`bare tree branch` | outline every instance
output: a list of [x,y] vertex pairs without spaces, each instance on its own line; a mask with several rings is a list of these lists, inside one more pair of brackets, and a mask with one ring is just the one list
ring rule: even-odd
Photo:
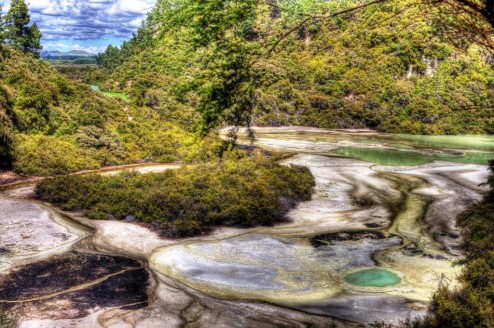
[[[347,9],[328,15],[311,15],[303,20],[298,24],[280,37],[272,47],[268,50],[267,54],[270,55],[279,44],[285,39],[306,24],[311,21],[315,21],[326,20],[330,19],[360,10],[373,5],[386,2],[391,0],[375,0],[370,2],[369,2]],[[271,6],[275,6],[279,9],[280,7],[271,3],[267,2]]]
[[[418,0],[417,5],[428,5],[436,9],[437,17],[431,16],[431,20],[434,19],[441,21],[445,26],[450,28],[452,34],[459,34],[471,41],[490,49],[494,49],[494,0]],[[355,12],[364,8],[378,4],[393,1],[391,0],[374,0],[328,15],[313,15],[300,13],[296,15],[305,17],[302,21],[282,35],[270,48],[267,52],[268,56],[278,47],[281,42],[308,23],[331,19],[336,17]],[[281,11],[285,9],[271,0],[263,0],[271,7]]]

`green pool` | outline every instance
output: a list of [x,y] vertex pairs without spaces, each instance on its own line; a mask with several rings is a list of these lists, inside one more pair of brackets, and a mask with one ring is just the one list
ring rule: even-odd
[[[285,131],[280,127],[279,132],[274,128],[266,128],[265,132],[256,129],[256,135],[259,139],[290,140],[301,140],[308,142],[316,143],[315,152],[330,153],[364,161],[390,166],[413,166],[425,164],[435,161],[443,161],[467,164],[476,164],[487,165],[490,160],[494,160],[494,135],[440,135],[436,136],[420,135],[391,134],[375,132],[359,133],[342,130],[319,130],[314,132],[300,131]],[[278,147],[282,151],[287,150],[285,144],[277,145],[269,142],[268,147]],[[333,149],[329,151],[325,150],[324,144],[331,144]]]
[[439,152],[434,154],[428,155],[422,154],[414,151],[393,149],[369,148],[347,147],[342,147],[335,150],[334,153],[369,162],[392,166],[414,166],[429,163],[435,160],[441,160],[451,162],[470,164],[480,164],[484,165],[494,158],[494,152],[466,151],[457,155],[442,153]]
[[378,269],[368,269],[366,270],[358,271],[347,275],[344,277],[345,281],[353,285],[367,287],[383,287],[392,286],[400,283],[401,279],[398,275],[392,272],[386,270]]
[[[129,95],[123,92],[101,92],[107,97],[111,97],[111,98],[115,97],[120,98],[125,100],[129,100]],[[99,87],[95,85],[89,85],[90,88],[95,91],[101,91]]]

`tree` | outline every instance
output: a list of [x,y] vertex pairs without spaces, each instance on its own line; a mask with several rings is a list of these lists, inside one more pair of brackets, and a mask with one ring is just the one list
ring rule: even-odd
[[116,68],[122,63],[121,58],[121,51],[118,47],[111,45],[109,45],[106,49],[104,53],[100,54],[96,57],[97,64],[104,67],[105,68],[110,69],[114,69]]
[[6,25],[6,38],[9,44],[25,52],[31,52],[38,56],[42,48],[40,44],[41,34],[37,25],[35,24],[29,27],[30,19],[29,10],[24,0],[13,0],[5,19]]
[[469,41],[482,45],[490,49],[494,49],[494,0],[419,0],[423,3],[434,9],[431,13],[433,16],[432,18],[440,22],[447,30],[448,34],[453,38],[460,36],[465,38]]
[[157,16],[157,11],[159,7],[159,2],[153,11],[148,14],[146,19],[142,21],[141,25],[138,29],[136,33],[133,33],[129,41],[124,41],[120,48],[112,46],[107,47],[104,53],[98,55],[96,59],[97,64],[108,69],[114,69],[126,62],[130,58],[135,54],[143,50],[148,47],[150,47],[153,41],[153,27],[155,27]]
[[2,6],[0,4],[0,44],[4,44],[3,43],[5,40],[5,26],[3,14],[2,10]]
[[[350,16],[367,8],[393,3],[393,0],[315,1],[299,1],[263,0],[235,1],[203,0],[199,1],[183,0],[168,7],[179,17],[178,25],[188,27],[191,43],[204,54],[202,61],[206,67],[205,74],[196,76],[196,89],[201,97],[198,109],[202,114],[207,130],[222,122],[232,124],[248,124],[254,97],[253,86],[263,73],[252,71],[256,64],[271,56],[273,52],[289,36],[305,31],[310,26],[322,26],[330,32],[342,17]],[[421,15],[417,20],[426,19],[443,27],[444,34],[453,40],[459,35],[469,43],[476,43],[494,50],[494,0],[413,0],[405,7],[397,11],[397,15],[410,8],[420,8]],[[259,4],[270,7],[274,16],[283,12],[294,13],[284,31],[272,41],[262,42],[265,48],[261,50],[248,46],[249,37],[247,31],[252,31],[253,24]],[[335,3],[334,10],[325,10],[324,4]],[[294,7],[303,7],[304,10],[293,10]],[[323,11],[318,10],[322,5]]]
[[29,33],[29,29],[28,25],[30,22],[30,16],[28,12],[28,8],[23,0],[14,0],[11,2],[11,6],[5,18],[6,22],[6,29],[8,42],[15,47],[24,50],[27,43]]
[[38,58],[41,50],[42,50],[42,46],[40,42],[41,40],[42,35],[36,23],[35,23],[29,28],[29,32],[27,46],[26,50],[34,54],[35,54]]
[[257,79],[254,67],[256,58],[259,53],[258,45],[252,42],[254,37],[253,28],[257,14],[257,0],[183,0],[164,7],[165,3],[161,1],[161,9],[164,14],[164,22],[185,27],[180,37],[187,39],[192,51],[200,54],[200,66],[190,85],[190,90],[196,91],[200,98],[197,108],[203,119],[203,131],[204,135],[223,121],[236,126],[250,124],[251,113],[255,102],[255,96],[254,92]]

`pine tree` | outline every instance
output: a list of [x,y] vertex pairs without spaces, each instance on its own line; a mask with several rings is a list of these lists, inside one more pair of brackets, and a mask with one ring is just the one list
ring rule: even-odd
[[36,55],[39,55],[39,51],[42,48],[40,42],[41,34],[36,24],[29,26],[30,20],[29,10],[24,0],[12,0],[10,8],[6,16],[5,23],[6,21],[6,38],[9,44],[25,52],[32,52]]
[[5,24],[3,14],[2,7],[0,4],[0,44],[3,44],[5,40]]
[[30,16],[28,12],[28,8],[23,0],[14,0],[11,2],[11,6],[6,16],[6,37],[8,41],[11,45],[20,49],[24,50],[26,45],[29,33],[29,29],[28,25],[30,21]]
[[118,67],[122,62],[121,57],[121,51],[118,47],[111,45],[109,45],[103,54],[98,55],[96,59],[98,64],[106,68],[110,69],[114,69]]
[[29,35],[27,44],[27,48],[26,50],[34,54],[35,54],[35,56],[39,57],[40,51],[42,50],[41,39],[42,35],[36,23],[34,23],[29,29]]

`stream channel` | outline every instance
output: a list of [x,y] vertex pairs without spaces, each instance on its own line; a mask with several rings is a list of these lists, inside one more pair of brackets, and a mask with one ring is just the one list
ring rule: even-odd
[[[20,327],[334,327],[358,326],[376,321],[396,322],[405,318],[424,315],[431,296],[440,285],[455,286],[461,267],[451,265],[460,258],[461,236],[454,219],[469,205],[481,199],[485,187],[478,186],[488,178],[487,161],[494,158],[494,136],[417,136],[384,134],[368,130],[333,130],[285,128],[257,128],[255,144],[265,149],[292,154],[281,164],[308,166],[316,179],[315,192],[311,201],[302,203],[289,213],[290,222],[271,227],[259,227],[247,229],[219,228],[209,235],[177,240],[163,239],[147,228],[135,222],[89,220],[78,213],[66,213],[31,198],[35,185],[27,183],[2,188],[0,199],[0,305],[20,317]],[[146,172],[177,168],[169,165],[138,165],[128,169]],[[118,170],[98,172],[116,174]]]

